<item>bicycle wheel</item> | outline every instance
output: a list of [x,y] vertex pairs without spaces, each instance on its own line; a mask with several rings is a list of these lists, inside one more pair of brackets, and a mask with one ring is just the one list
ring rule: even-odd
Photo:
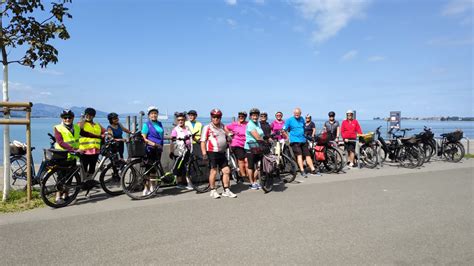
[[458,162],[462,160],[465,154],[465,150],[463,145],[459,142],[455,142],[457,143],[447,143],[443,145],[443,155],[446,159],[447,161],[454,162]]
[[[149,174],[153,166],[148,166],[144,163],[142,159],[138,159],[130,162],[125,167],[123,171],[121,176],[122,184],[122,188],[124,193],[131,198],[137,200],[147,199],[154,196],[159,187],[160,182],[156,175],[161,174],[158,169],[154,170],[157,172],[152,175]],[[146,187],[151,188],[150,185],[153,185],[153,191],[147,193],[145,190]]]
[[430,161],[432,156],[433,156],[434,152],[433,147],[428,143],[423,143],[422,145],[422,149],[425,155],[424,163],[426,163]]
[[101,173],[99,179],[100,184],[103,190],[108,194],[112,196],[115,196],[123,194],[123,190],[121,184],[121,179],[119,171],[119,169],[116,169],[112,163],[109,163]]
[[[74,169],[54,169],[46,174],[41,183],[41,187],[40,194],[42,199],[45,204],[53,208],[59,208],[64,207],[68,205],[73,201],[74,201],[81,189],[81,184],[82,184],[79,172],[74,172],[73,173]],[[63,199],[63,201],[57,202],[56,199],[60,192]]]
[[412,147],[402,146],[399,150],[397,156],[397,158],[401,166],[406,168],[413,169],[417,167],[418,165],[418,160],[419,156],[417,155],[417,151]]
[[193,160],[190,164],[188,174],[193,186],[197,193],[204,193],[209,191],[210,189],[209,180],[209,176],[205,173],[208,171],[204,171],[203,167],[199,167],[199,165],[196,160]]
[[330,147],[327,147],[325,157],[326,155],[326,159],[323,163],[327,171],[327,173],[333,173],[337,171],[340,167],[338,163],[337,152],[338,151],[336,151]]
[[21,156],[13,156],[15,157],[11,157],[10,161],[11,167],[10,171],[11,173],[10,184],[13,190],[21,190],[26,188],[27,184],[27,161],[25,157]]
[[287,155],[282,153],[281,157],[281,161],[279,165],[279,174],[284,183],[290,183],[294,181],[296,177],[298,166],[297,168],[297,163]]
[[361,160],[367,168],[368,168],[372,169],[376,167],[378,162],[378,158],[376,150],[375,151],[374,147],[367,145],[362,145],[360,149],[360,154]]
[[273,176],[272,174],[264,173],[262,174],[261,175],[259,181],[263,191],[266,193],[268,193],[272,191],[273,190],[274,180]]

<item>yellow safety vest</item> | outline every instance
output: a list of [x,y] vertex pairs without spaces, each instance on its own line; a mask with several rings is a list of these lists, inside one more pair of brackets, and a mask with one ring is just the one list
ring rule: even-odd
[[[100,149],[101,141],[101,139],[96,138],[80,137],[79,142],[79,149],[81,150]],[[96,123],[95,123],[93,127],[92,124],[88,122],[85,122],[83,130],[92,134],[100,136],[101,134],[101,128],[100,124]]]
[[[63,124],[59,124],[54,127],[61,135],[62,137],[64,142],[68,144],[75,149],[79,149],[80,129],[81,128],[77,125],[73,125],[74,133],[74,134],[64,125]],[[62,147],[57,143],[55,143],[55,149],[64,150],[66,150]],[[75,158],[77,157],[70,154],[68,156],[68,160],[77,159]]]
[[[185,125],[190,129],[191,129],[191,133],[193,134],[197,133],[195,137],[198,140],[200,140],[203,126],[202,125],[200,122],[196,121],[194,128],[190,121],[186,121]],[[198,143],[193,139],[192,143],[194,144]]]

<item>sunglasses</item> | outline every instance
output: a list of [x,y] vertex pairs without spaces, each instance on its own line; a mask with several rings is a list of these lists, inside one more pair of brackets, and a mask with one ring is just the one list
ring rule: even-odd
[[221,116],[212,116],[212,119],[221,119]]
[[177,119],[177,121],[185,121],[185,119]]
[[73,119],[73,117],[63,117],[64,120],[69,120]]
[[242,118],[246,118],[246,116],[244,115],[240,115],[237,117]]

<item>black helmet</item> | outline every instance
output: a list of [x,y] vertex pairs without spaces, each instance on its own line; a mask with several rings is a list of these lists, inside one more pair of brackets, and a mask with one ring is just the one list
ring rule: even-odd
[[193,110],[190,110],[188,113],[188,115],[193,115],[197,116],[197,111]]
[[111,113],[109,113],[107,117],[110,123],[111,122],[113,121],[111,120],[118,118],[118,114],[113,112]]
[[331,117],[335,117],[336,113],[335,115],[335,112],[332,111],[328,113],[328,116]]
[[263,116],[267,116],[269,115],[265,112],[261,112],[260,115]]
[[247,112],[245,111],[240,111],[238,114],[239,116],[242,115],[246,117],[247,117]]
[[61,118],[68,117],[73,117],[75,116],[73,112],[71,112],[73,111],[69,109],[65,109],[61,112],[60,116]]
[[257,108],[252,108],[249,112],[250,115],[256,114],[260,115],[260,110]]
[[89,107],[84,110],[84,114],[87,115],[87,114],[91,116],[95,116],[96,114],[96,110],[92,108]]
[[175,112],[174,115],[176,118],[181,117],[186,117],[186,112]]

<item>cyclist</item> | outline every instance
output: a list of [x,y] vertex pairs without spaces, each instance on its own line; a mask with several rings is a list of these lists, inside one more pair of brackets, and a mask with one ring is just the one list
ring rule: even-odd
[[308,146],[307,141],[304,135],[304,128],[305,122],[301,115],[301,109],[297,107],[294,111],[294,116],[286,120],[284,127],[285,134],[289,136],[291,146],[295,156],[297,157],[297,162],[301,172],[301,174],[304,178],[308,177],[304,169],[304,161],[303,156],[305,157],[307,165],[311,170],[311,174],[314,175],[320,176],[320,173],[315,169]]
[[203,125],[198,121],[196,120],[198,116],[197,111],[193,110],[191,110],[187,113],[189,119],[185,124],[190,130],[191,128],[191,133],[193,134],[197,133],[194,137],[192,141],[193,148],[193,152],[197,157],[201,157],[200,141],[202,129]]
[[357,134],[362,134],[361,128],[358,122],[354,117],[354,111],[349,109],[346,113],[346,120],[343,121],[341,127],[341,135],[345,143],[345,148],[348,154],[349,167],[354,167],[355,161],[355,151],[356,145],[355,141],[357,138]]
[[[66,109],[61,112],[60,116],[62,120],[62,122],[54,127],[54,134],[56,141],[54,148],[60,150],[66,150],[70,152],[80,152],[79,148],[80,130],[79,126],[74,124],[74,114],[70,109]],[[55,200],[58,205],[64,203],[64,199],[68,197],[67,192],[63,193],[57,191]],[[68,160],[72,165],[76,165],[76,157],[71,154],[68,154]]]
[[[186,166],[190,157],[189,148],[190,150],[192,144],[190,138],[192,135],[191,130],[185,125],[186,117],[186,113],[182,112],[175,113],[175,115],[178,125],[173,129],[171,133],[170,154],[170,159],[175,159],[175,163],[173,169],[173,174],[177,176],[177,188],[182,189],[193,190],[192,184],[189,178],[186,177]],[[183,185],[185,178],[187,186]]]
[[[148,121],[143,124],[141,132],[146,144],[147,157],[151,164],[154,161],[161,161],[161,159],[163,148],[163,144],[164,128],[162,124],[158,119],[159,109],[155,106],[150,106],[147,110],[148,117]],[[147,195],[154,191],[154,183],[147,181],[144,188],[143,195]]]
[[82,164],[86,173],[90,176],[95,172],[95,168],[97,163],[100,152],[101,142],[105,132],[105,130],[100,124],[93,121],[93,120],[96,115],[96,110],[89,107],[84,110],[84,115],[81,120],[78,124],[80,128],[79,149],[85,153],[81,157]]
[[248,175],[250,182],[250,189],[257,190],[261,188],[260,184],[257,183],[257,179],[259,174],[258,168],[256,168],[257,163],[262,160],[263,156],[262,154],[257,153],[253,147],[258,147],[263,140],[264,133],[262,129],[258,120],[260,115],[260,111],[256,108],[252,108],[249,113],[250,115],[250,119],[246,131],[246,135],[245,148],[247,157],[248,165]]
[[272,130],[271,125],[267,122],[268,118],[268,114],[266,112],[262,112],[260,115],[260,126],[262,129],[264,133],[264,135],[267,139],[271,138]]
[[107,132],[112,135],[114,139],[118,142],[118,150],[120,158],[123,159],[124,147],[125,138],[124,140],[123,137],[123,132],[130,134],[132,132],[126,128],[119,122],[119,118],[117,113],[111,112],[107,117],[109,122],[109,126],[107,128]]
[[224,189],[222,196],[227,197],[234,198],[238,197],[230,190],[230,170],[226,156],[227,142],[227,136],[223,125],[221,121],[222,117],[222,112],[218,109],[214,109],[210,111],[211,119],[211,123],[207,125],[203,128],[201,139],[201,147],[202,155],[204,160],[209,160],[210,169],[209,180],[211,191],[210,196],[215,199],[220,198],[220,194],[216,191],[215,181],[217,174],[217,170],[219,167],[223,174],[222,180]]
[[329,120],[324,123],[324,125],[323,129],[328,135],[328,139],[331,141],[338,140],[340,135],[340,126],[338,121],[336,120],[335,119],[335,112],[332,111],[328,113]]
[[238,113],[238,120],[230,124],[225,127],[226,131],[227,131],[233,135],[232,137],[231,148],[237,159],[240,173],[240,179],[246,175],[247,171],[246,155],[244,147],[246,139],[246,130],[248,122],[246,121],[247,115],[246,111],[242,111]]
[[307,114],[305,123],[304,128],[304,134],[309,137],[314,138],[316,132],[316,128],[315,124],[312,120],[312,119],[311,115]]
[[276,136],[274,138],[279,141],[280,140],[284,140],[285,138],[285,136],[281,134],[282,130],[284,126],[285,122],[283,119],[283,113],[279,111],[275,114],[276,121],[275,119],[271,124],[272,134]]

